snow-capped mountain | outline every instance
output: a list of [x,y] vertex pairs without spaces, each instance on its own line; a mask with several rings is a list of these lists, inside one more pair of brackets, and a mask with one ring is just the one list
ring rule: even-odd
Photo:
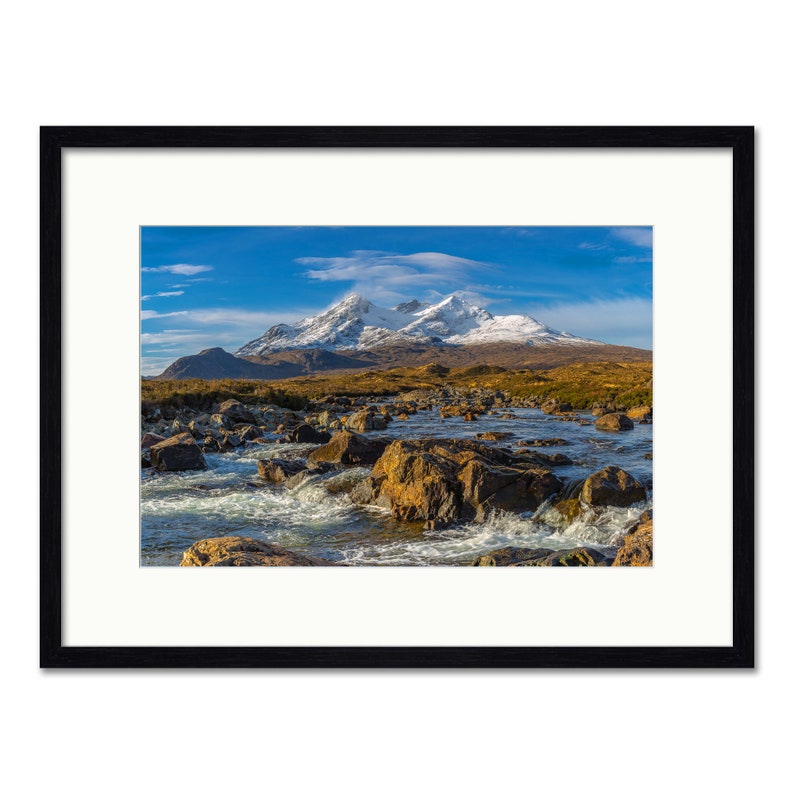
[[390,309],[377,306],[360,295],[352,294],[338,304],[316,316],[303,319],[293,325],[279,324],[272,327],[261,336],[237,350],[237,356],[263,356],[280,350],[314,348],[329,350],[366,350],[387,345],[414,342],[437,345],[477,345],[495,342],[507,342],[531,344],[603,344],[555,330],[526,315],[494,315],[458,294],[452,294],[435,304],[421,304],[415,300],[400,304]]

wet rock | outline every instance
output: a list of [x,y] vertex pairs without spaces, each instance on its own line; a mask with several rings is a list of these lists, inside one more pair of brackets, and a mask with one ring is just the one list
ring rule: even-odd
[[623,544],[618,550],[613,565],[618,566],[653,566],[653,521],[646,512],[637,523],[627,533],[623,540]]
[[561,402],[555,399],[553,399],[541,404],[541,410],[548,415],[560,413],[568,413],[573,410],[571,404],[566,402]]
[[242,446],[244,442],[237,434],[233,433],[224,433],[222,439],[222,443],[228,447],[235,448]]
[[210,416],[210,424],[213,428],[220,429],[220,428],[227,429],[231,429],[233,425],[233,420],[230,418],[222,414],[217,413]]
[[530,458],[539,465],[552,467],[573,465],[573,460],[566,455],[561,453],[545,454],[527,450],[523,454]]
[[299,425],[289,433],[289,438],[292,442],[301,443],[316,443],[320,444],[327,443],[331,438],[330,432],[322,431],[318,431],[310,425],[304,423]]
[[259,427],[251,425],[245,425],[235,432],[239,438],[244,441],[253,441],[261,437],[263,434]]
[[523,510],[533,509],[562,488],[562,483],[550,471],[521,465],[520,459],[507,452],[476,442],[464,440],[399,440],[390,444],[378,460],[369,476],[352,491],[351,499],[358,504],[374,504],[388,508],[396,519],[407,521],[432,521],[439,527],[461,519],[481,519],[494,509]]
[[302,461],[290,460],[279,458],[274,458],[267,460],[261,460],[257,461],[257,467],[259,476],[267,482],[278,483],[283,483],[291,476],[306,468],[306,465]]
[[161,435],[150,432],[147,432],[142,436],[140,445],[142,449],[148,449],[152,446],[166,440],[166,437]]
[[477,414],[471,411],[466,413],[463,416],[463,420],[469,422],[478,420],[477,419]]
[[202,470],[208,468],[203,453],[190,433],[185,432],[158,443],[150,447],[150,458],[152,467],[159,471],[173,471]]
[[643,501],[647,498],[646,490],[640,482],[629,473],[619,467],[612,465],[590,475],[583,484],[581,494],[581,501],[592,506],[609,506],[624,507]]
[[597,418],[595,422],[595,428],[599,430],[615,432],[630,430],[634,428],[634,423],[629,417],[622,413],[607,413]]
[[609,560],[606,555],[595,549],[587,547],[580,547],[568,550],[537,549],[510,547],[506,547],[477,557],[471,566],[505,566],[558,567],[605,566],[609,565]]
[[242,537],[219,537],[199,541],[184,552],[180,567],[198,566],[207,567],[234,566],[326,566],[335,564],[329,561],[296,553],[273,544],[269,544],[257,539]]
[[230,399],[220,404],[216,413],[224,416],[233,423],[238,423],[255,425],[258,424],[257,417],[238,400]]
[[354,413],[348,417],[345,426],[349,431],[361,433],[373,430],[373,415],[370,411],[362,410]]
[[309,464],[324,462],[336,463],[348,465],[370,465],[375,463],[387,446],[388,442],[381,439],[368,439],[346,429],[337,432],[332,436],[329,442],[310,453],[308,457]]
[[514,434],[510,432],[487,431],[489,432],[477,433],[475,437],[481,440],[498,441],[506,439],[512,436]]

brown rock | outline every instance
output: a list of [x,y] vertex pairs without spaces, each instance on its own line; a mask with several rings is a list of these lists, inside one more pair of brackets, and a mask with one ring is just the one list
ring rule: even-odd
[[323,444],[328,442],[331,438],[330,433],[323,431],[319,431],[308,424],[302,423],[289,433],[289,439],[294,442],[299,443],[314,443]]
[[346,429],[335,433],[328,443],[311,452],[308,457],[309,464],[323,462],[339,463],[349,465],[366,465],[375,463],[385,449],[388,442],[380,439],[367,439]]
[[626,415],[631,419],[643,423],[650,423],[652,420],[652,408],[647,406],[640,406],[627,410]]
[[166,440],[165,436],[160,435],[150,432],[146,432],[141,439],[141,449],[147,449],[154,445]]
[[630,430],[634,428],[634,422],[623,413],[609,413],[598,417],[595,422],[595,428],[599,430],[616,432]]
[[[630,529],[624,538],[623,544],[618,551],[613,566],[653,566],[653,518],[642,519]],[[647,512],[642,515],[647,516]]]
[[201,566],[206,567],[237,566],[327,566],[335,564],[326,560],[298,554],[275,545],[256,539],[240,537],[219,537],[199,541],[184,552],[180,567]]
[[510,432],[506,432],[488,431],[489,432],[477,433],[475,437],[481,440],[498,441],[506,439],[514,434]]
[[227,418],[233,423],[251,424],[254,425],[259,424],[256,416],[239,401],[234,399],[230,399],[225,401],[219,405],[217,413]]
[[268,460],[257,460],[257,467],[259,476],[267,482],[278,483],[283,483],[290,477],[307,467],[302,461],[288,460],[277,458],[273,458]]
[[345,426],[349,431],[362,433],[373,429],[373,414],[367,410],[362,410],[354,413],[348,417]]
[[571,405],[566,402],[561,402],[555,399],[553,399],[546,402],[541,405],[541,410],[548,415],[560,413],[567,413],[573,410]]
[[612,506],[625,507],[638,502],[643,501],[647,498],[646,490],[639,481],[626,471],[616,466],[609,466],[590,475],[585,481],[582,487],[581,500],[585,503],[594,506]]
[[507,547],[477,557],[471,566],[501,566],[556,567],[605,566],[609,564],[608,558],[600,551],[587,547],[580,547],[568,550],[560,550]]
[[178,471],[207,469],[207,465],[201,449],[197,444],[190,433],[185,432],[158,443],[150,447],[150,456],[152,467],[159,471]]
[[390,444],[376,463],[370,475],[351,492],[351,499],[358,504],[376,504],[390,509],[393,516],[399,520],[432,521],[439,527],[463,518],[481,518],[492,509],[533,509],[562,488],[562,482],[547,470],[521,466],[519,457],[481,443],[465,440],[399,440]]

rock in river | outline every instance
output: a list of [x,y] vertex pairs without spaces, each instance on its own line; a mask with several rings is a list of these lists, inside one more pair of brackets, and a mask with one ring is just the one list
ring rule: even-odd
[[307,467],[302,461],[294,460],[288,460],[276,458],[266,460],[258,460],[257,465],[259,476],[267,482],[278,483],[283,483],[290,477]]
[[634,527],[629,529],[625,537],[623,546],[619,549],[613,565],[618,566],[653,566],[653,520],[646,511]]
[[256,425],[259,423],[256,416],[240,402],[234,399],[229,399],[220,404],[217,413],[236,423]]
[[386,447],[388,442],[378,439],[368,439],[347,430],[342,430],[335,433],[328,443],[311,452],[308,457],[309,467],[313,464],[324,462],[337,463],[349,465],[371,465],[378,459]]
[[634,428],[634,423],[626,414],[620,413],[609,413],[598,417],[595,422],[595,428],[599,430],[616,432],[630,430]]
[[393,516],[400,520],[434,522],[433,526],[442,526],[460,519],[482,519],[490,510],[534,510],[551,495],[562,489],[562,482],[547,469],[528,465],[518,457],[478,442],[460,440],[397,440],[388,446],[373,468],[372,473],[353,490],[350,498],[358,504],[373,504],[389,508]]
[[592,548],[585,547],[563,550],[554,550],[542,548],[527,548],[507,547],[477,557],[471,566],[509,566],[556,567],[605,566],[609,565],[609,559],[601,552]]
[[592,474],[586,479],[582,487],[581,501],[592,506],[609,506],[626,507],[632,504],[643,501],[647,498],[646,490],[640,482],[629,473],[622,469],[613,465]]
[[198,541],[182,554],[181,567],[201,566],[208,567],[233,566],[326,566],[335,564],[329,561],[299,554],[260,540],[243,537],[219,537]]
[[291,441],[299,443],[315,443],[322,444],[326,443],[331,439],[331,435],[325,431],[319,431],[307,423],[303,423],[298,425],[295,429],[290,432],[289,437]]
[[152,467],[159,471],[173,471],[200,470],[208,468],[203,454],[190,433],[185,432],[153,445],[150,449],[150,458]]

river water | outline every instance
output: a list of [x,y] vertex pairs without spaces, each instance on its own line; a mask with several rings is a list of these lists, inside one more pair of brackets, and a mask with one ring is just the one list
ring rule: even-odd
[[[627,527],[651,504],[651,500],[628,508],[612,508],[600,514],[586,513],[567,526],[558,524],[556,512],[539,508],[535,514],[495,513],[483,523],[465,523],[442,530],[424,531],[421,524],[397,522],[383,509],[353,505],[347,494],[352,484],[366,477],[371,469],[358,466],[307,479],[292,491],[281,485],[262,482],[257,473],[257,459],[306,456],[316,445],[280,444],[274,443],[254,444],[236,452],[207,454],[208,471],[160,474],[148,469],[141,472],[141,564],[145,566],[177,566],[185,549],[203,538],[236,535],[258,538],[304,553],[351,565],[466,565],[482,554],[507,546],[562,549],[585,545],[596,548],[614,546]],[[508,439],[490,443],[505,449],[518,449],[517,441],[562,437],[570,444],[537,449],[549,455],[560,451],[573,460],[573,465],[552,469],[562,479],[580,480],[607,465],[619,465],[652,489],[652,425],[637,425],[631,431],[612,433],[595,430],[588,412],[579,415],[591,423],[582,425],[546,415],[536,409],[511,409],[481,416],[473,423],[458,417],[440,419],[437,407],[390,423],[387,430],[370,434],[395,438],[475,438],[475,434],[490,431],[513,433]],[[507,412],[516,418],[501,418]]]

